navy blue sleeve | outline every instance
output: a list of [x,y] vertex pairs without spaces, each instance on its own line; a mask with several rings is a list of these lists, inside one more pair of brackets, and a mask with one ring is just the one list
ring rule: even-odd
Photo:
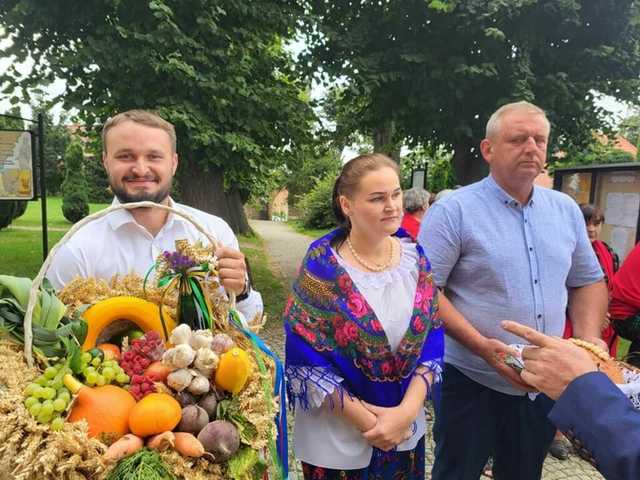
[[549,419],[561,430],[579,441],[585,449],[591,453],[596,463],[596,467],[607,479],[626,480],[640,480],[640,411],[636,410],[630,400],[602,373],[594,372],[583,375],[571,382],[554,406],[549,415]]

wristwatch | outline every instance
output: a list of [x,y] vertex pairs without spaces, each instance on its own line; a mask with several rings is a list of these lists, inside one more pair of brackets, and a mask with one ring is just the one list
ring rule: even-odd
[[240,294],[236,296],[236,302],[240,302],[246,300],[250,294],[252,289],[251,287],[251,283],[249,278],[247,275],[246,280],[245,287],[244,291]]

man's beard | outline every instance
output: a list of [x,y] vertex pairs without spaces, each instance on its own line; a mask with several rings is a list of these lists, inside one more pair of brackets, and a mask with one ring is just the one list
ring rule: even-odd
[[168,182],[170,183],[164,188],[154,193],[147,192],[143,190],[135,193],[129,193],[122,187],[111,184],[111,189],[118,200],[122,204],[144,201],[151,201],[157,203],[162,203],[169,195],[172,186],[172,182]]

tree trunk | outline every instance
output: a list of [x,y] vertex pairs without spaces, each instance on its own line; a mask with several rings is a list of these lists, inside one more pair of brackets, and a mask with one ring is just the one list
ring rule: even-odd
[[394,140],[395,132],[395,122],[389,119],[386,123],[375,128],[373,134],[374,152],[383,153],[387,155],[399,164],[400,162],[400,144]]
[[457,182],[461,185],[467,185],[479,180],[488,174],[488,165],[482,157],[479,150],[479,142],[475,142],[468,140],[456,143],[454,148],[453,167]]
[[210,167],[206,170],[193,161],[182,161],[179,168],[182,199],[185,204],[223,218],[230,226],[235,233],[248,233],[250,229],[241,198],[240,192],[236,189],[224,192],[224,175],[222,169]]

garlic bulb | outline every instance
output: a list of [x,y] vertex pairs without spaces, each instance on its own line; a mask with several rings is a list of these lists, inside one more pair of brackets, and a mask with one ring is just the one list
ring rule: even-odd
[[231,349],[234,345],[233,341],[229,335],[224,333],[219,333],[214,335],[212,340],[211,347],[212,350],[219,355],[224,353]]
[[213,339],[213,335],[211,330],[197,330],[192,333],[189,343],[194,350],[197,350],[204,347],[206,348],[210,348]]
[[204,347],[197,350],[195,360],[193,364],[193,367],[200,372],[200,373],[210,379],[212,372],[217,368],[219,361],[218,355],[209,348]]
[[197,353],[187,344],[180,344],[164,352],[162,359],[163,364],[173,369],[188,368],[194,360]]
[[190,370],[186,369],[180,369],[173,372],[168,375],[166,381],[168,386],[175,390],[179,392],[189,387],[194,377],[194,373]]
[[189,344],[192,334],[191,328],[186,324],[180,324],[173,330],[169,338],[169,342],[173,345],[185,344]]
[[192,379],[187,389],[191,393],[194,395],[201,395],[209,392],[210,388],[210,383],[208,379],[204,376],[200,374],[196,374]]

